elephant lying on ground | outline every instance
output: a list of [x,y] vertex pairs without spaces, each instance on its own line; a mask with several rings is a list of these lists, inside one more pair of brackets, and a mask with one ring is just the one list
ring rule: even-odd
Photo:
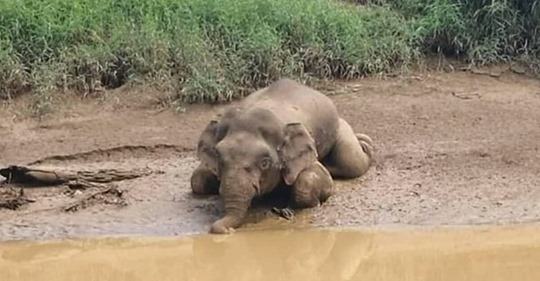
[[290,208],[308,208],[317,206],[326,201],[333,193],[333,178],[352,178],[359,177],[366,173],[371,165],[373,154],[372,141],[368,135],[354,133],[350,125],[340,117],[334,104],[328,97],[313,89],[289,79],[281,79],[249,95],[237,105],[231,106],[217,119],[210,121],[200,136],[197,148],[197,155],[201,162],[191,176],[192,191],[197,194],[219,194],[223,197],[225,205],[225,216],[211,225],[210,233],[228,233],[241,226],[253,198],[270,192],[279,185],[284,184],[292,188]]

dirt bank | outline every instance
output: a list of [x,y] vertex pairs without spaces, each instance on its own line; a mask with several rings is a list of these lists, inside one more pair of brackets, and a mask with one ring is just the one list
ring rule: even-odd
[[[540,82],[510,73],[496,77],[461,72],[457,73],[417,73],[412,76],[380,80],[373,78],[342,84],[333,90],[333,99],[344,118],[350,122],[356,131],[369,134],[376,141],[377,163],[364,178],[337,182],[338,192],[323,207],[302,211],[292,222],[279,219],[262,207],[252,211],[246,228],[267,228],[303,226],[339,226],[442,225],[533,222],[540,219]],[[24,195],[34,201],[16,210],[0,209],[0,240],[105,235],[169,235],[206,232],[208,225],[221,215],[221,206],[217,197],[194,198],[189,191],[189,175],[197,163],[193,150],[200,130],[221,107],[191,106],[183,114],[141,106],[157,95],[124,89],[110,92],[92,102],[71,100],[59,111],[41,122],[13,117],[17,107],[5,107],[0,114],[0,166],[36,162],[36,167],[76,170],[121,169],[125,170],[146,169],[153,173],[133,179],[114,183],[114,187],[121,192],[68,212],[65,208],[92,196],[92,190],[72,191],[62,188],[27,189]]]

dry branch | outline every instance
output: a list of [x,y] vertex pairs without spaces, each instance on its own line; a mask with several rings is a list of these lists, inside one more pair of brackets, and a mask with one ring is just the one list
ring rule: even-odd
[[123,192],[119,190],[116,186],[112,186],[97,191],[70,205],[64,208],[64,212],[75,212],[82,209],[86,208],[98,202],[107,204],[111,204],[116,205],[123,206],[127,205],[123,197]]

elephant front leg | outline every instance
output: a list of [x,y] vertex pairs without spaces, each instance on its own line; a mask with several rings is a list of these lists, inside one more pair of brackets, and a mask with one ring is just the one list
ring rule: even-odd
[[190,182],[193,193],[203,195],[215,195],[219,194],[219,181],[212,171],[206,167],[202,162],[193,172],[191,176]]
[[294,215],[293,209],[301,209],[317,207],[327,201],[330,196],[332,196],[334,191],[333,186],[333,180],[329,172],[320,162],[317,162],[312,165],[300,173],[296,181],[292,187],[292,192],[290,200],[289,207],[282,209],[274,208],[273,211],[280,216],[286,219],[291,219]]

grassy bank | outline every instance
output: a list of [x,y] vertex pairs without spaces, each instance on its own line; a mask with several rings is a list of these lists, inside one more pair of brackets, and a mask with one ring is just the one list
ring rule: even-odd
[[11,98],[29,91],[40,101],[47,93],[61,89],[71,89],[81,92],[91,92],[101,88],[114,88],[127,83],[144,83],[175,93],[175,98],[184,102],[217,102],[239,97],[279,76],[327,78],[350,78],[378,72],[389,72],[417,61],[432,51],[465,58],[474,62],[487,63],[525,57],[531,62],[539,57],[540,43],[540,5],[539,1],[377,0],[371,5],[357,5],[338,0],[137,0],[53,0],[47,1],[5,0],[0,3],[0,97]]

